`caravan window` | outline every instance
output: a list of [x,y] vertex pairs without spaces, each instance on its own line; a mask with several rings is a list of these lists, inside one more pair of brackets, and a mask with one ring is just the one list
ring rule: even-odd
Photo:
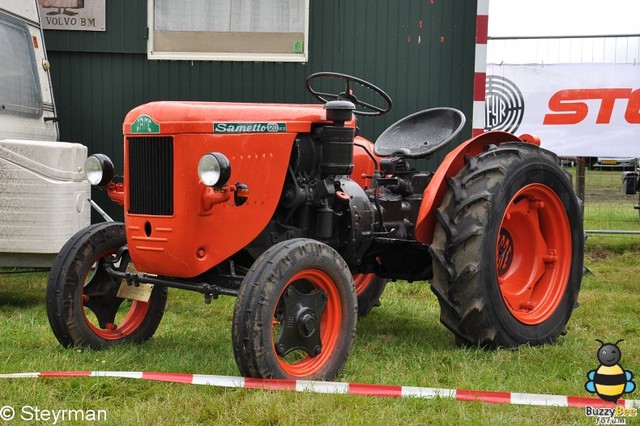
[[41,90],[37,72],[34,48],[32,38],[26,25],[7,16],[0,14],[0,113],[15,114],[32,117],[41,117],[43,105]]

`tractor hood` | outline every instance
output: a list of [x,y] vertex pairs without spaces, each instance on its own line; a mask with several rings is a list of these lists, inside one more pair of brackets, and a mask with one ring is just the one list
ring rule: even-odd
[[[316,104],[310,105],[288,104],[235,103],[203,102],[161,101],[145,104],[137,107],[130,111],[125,118],[122,131],[125,135],[142,133],[147,134],[217,133],[222,134],[253,133],[289,133],[310,132],[312,123],[327,122],[324,105]],[[354,128],[355,119],[346,125]]]

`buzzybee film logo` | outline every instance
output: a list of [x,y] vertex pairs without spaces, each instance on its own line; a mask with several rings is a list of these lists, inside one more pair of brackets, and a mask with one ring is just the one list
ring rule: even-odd
[[584,411],[587,416],[596,418],[596,424],[626,424],[626,417],[637,417],[637,408],[628,408],[618,404],[619,399],[625,394],[633,392],[637,386],[633,380],[634,374],[629,370],[625,370],[620,363],[623,354],[618,344],[624,340],[619,340],[615,343],[606,343],[596,338],[600,345],[596,355],[599,362],[599,366],[587,373],[587,380],[584,386],[588,393],[596,394],[604,401],[617,404],[613,407],[597,407],[587,406]]

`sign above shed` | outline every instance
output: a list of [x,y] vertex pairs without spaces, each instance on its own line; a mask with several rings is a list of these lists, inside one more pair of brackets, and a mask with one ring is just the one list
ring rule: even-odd
[[40,8],[42,27],[49,30],[106,31],[106,13],[105,4],[106,0],[38,0]]

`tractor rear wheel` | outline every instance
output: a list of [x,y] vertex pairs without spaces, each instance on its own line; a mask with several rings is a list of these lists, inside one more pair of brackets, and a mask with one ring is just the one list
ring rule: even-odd
[[128,252],[120,249],[126,244],[124,224],[111,222],[92,225],[78,232],[65,244],[54,262],[49,276],[46,293],[46,305],[49,322],[55,336],[64,347],[76,346],[100,349],[123,343],[138,343],[148,340],[155,332],[163,316],[167,298],[167,288],[159,286],[153,287],[147,300],[138,296],[132,296],[140,300],[118,296],[122,281],[114,279],[105,271],[104,266],[108,263],[112,263],[117,253],[122,256],[112,266],[118,270],[133,272]]
[[372,273],[368,274],[357,274],[353,276],[354,283],[358,306],[358,316],[362,317],[366,315],[375,307],[380,306],[380,298],[386,286],[387,280],[379,277]]
[[454,177],[448,180],[449,189],[436,213],[437,221],[433,242],[430,249],[433,261],[432,289],[439,299],[441,310],[441,322],[456,335],[458,344],[474,346],[503,347],[516,347],[524,344],[539,345],[551,342],[566,332],[566,325],[576,304],[582,276],[584,239],[580,201],[575,196],[570,178],[557,164],[555,155],[536,146],[520,143],[510,143],[492,147],[476,157],[467,158],[465,167]]
[[282,242],[271,247],[256,260],[243,280],[235,307],[232,328],[233,350],[238,367],[244,376],[264,378],[331,380],[338,375],[345,363],[355,335],[357,315],[356,298],[351,274],[344,260],[330,247],[317,241],[299,238]]

